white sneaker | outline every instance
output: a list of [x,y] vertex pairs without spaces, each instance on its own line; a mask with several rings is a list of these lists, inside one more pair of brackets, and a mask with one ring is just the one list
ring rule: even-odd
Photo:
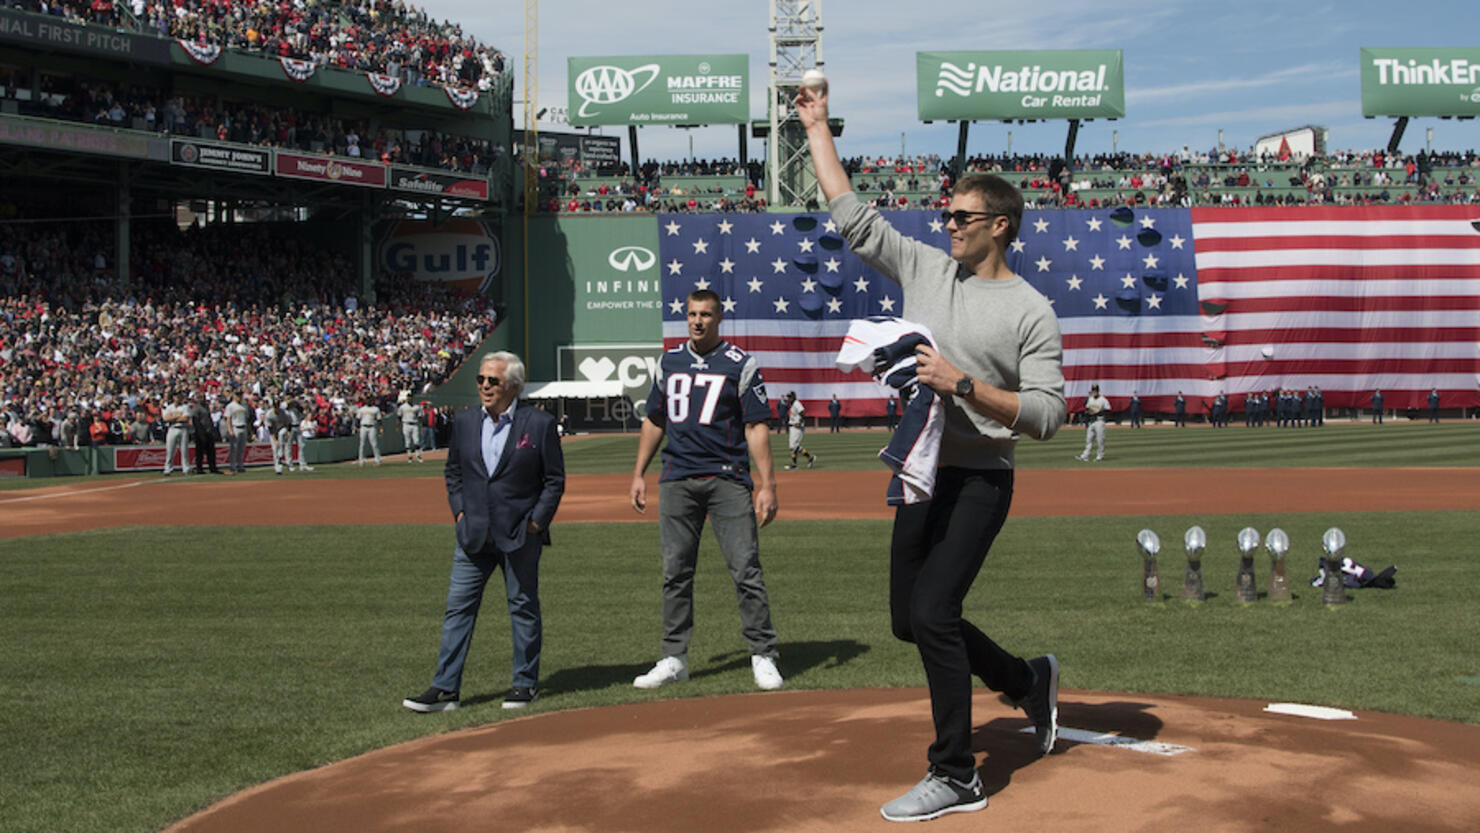
[[1075,457],[1076,460],[1081,461],[1088,461],[1088,457],[1084,455],[1080,455]]
[[664,657],[648,672],[635,678],[633,684],[636,688],[645,689],[654,689],[670,683],[689,680],[689,674],[686,660],[678,657]]
[[763,690],[776,690],[781,688],[783,684],[783,679],[773,658],[757,655],[752,655],[752,666],[754,679],[757,687]]

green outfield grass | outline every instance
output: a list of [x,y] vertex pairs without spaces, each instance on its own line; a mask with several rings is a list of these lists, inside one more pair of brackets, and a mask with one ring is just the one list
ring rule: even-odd
[[[1137,430],[1115,425],[1108,428],[1106,466],[1145,468],[1244,467],[1331,467],[1480,466],[1480,421],[1456,421],[1433,425],[1420,422],[1392,421],[1379,427],[1364,423],[1333,422],[1320,429],[1246,429],[1241,425],[1215,430],[1201,424],[1179,429],[1161,426]],[[853,470],[881,469],[876,453],[889,441],[883,429],[827,433],[825,429],[812,429],[806,433],[806,447],[820,456],[823,468]],[[635,458],[637,433],[583,435],[566,440],[565,452],[571,473],[630,473]],[[400,454],[386,456],[383,466],[357,466],[354,461],[316,466],[314,471],[275,475],[271,468],[253,468],[240,477],[253,480],[298,479],[382,478],[414,476],[441,477],[441,462],[410,463]],[[1046,443],[1023,439],[1017,447],[1018,468],[1066,468],[1082,465],[1073,459],[1083,449],[1084,433],[1080,426],[1067,426]],[[158,475],[132,473],[76,477],[36,479],[0,478],[0,491],[94,482],[110,482]],[[786,435],[773,433],[771,445],[778,467],[788,461]],[[202,475],[191,482],[220,482],[225,476]]]
[[[1322,428],[1248,429],[1240,425],[1218,430],[1200,425],[1184,428],[1156,427],[1137,430],[1113,425],[1107,431],[1106,461],[1098,465],[1141,468],[1258,467],[1343,467],[1480,466],[1480,421],[1456,421],[1437,425],[1414,422],[1390,422],[1379,427],[1364,423],[1329,423]],[[882,430],[827,433],[825,429],[807,431],[804,445],[819,457],[819,465],[831,469],[881,469],[876,454],[889,439]],[[635,435],[594,435],[567,443],[566,453],[571,471],[604,472],[631,472],[637,444]],[[1083,451],[1085,433],[1081,426],[1066,426],[1052,440],[1041,442],[1024,439],[1017,446],[1017,466],[1023,469],[1064,468],[1087,465],[1073,459]],[[785,435],[773,433],[772,447],[778,467],[788,461]]]
[[[247,786],[415,737],[500,720],[509,664],[507,619],[495,591],[480,627],[464,686],[466,709],[424,717],[400,709],[400,698],[424,689],[433,671],[452,544],[450,526],[139,528],[0,540],[0,786],[0,831],[152,831]],[[1479,584],[1470,545],[1480,528],[1472,512],[1323,515],[1011,519],[968,601],[969,614],[1016,653],[1055,652],[1063,659],[1065,687],[1291,700],[1480,723]],[[547,628],[540,712],[665,697],[753,691],[729,579],[710,541],[701,555],[692,681],[660,692],[637,692],[629,682],[657,659],[660,615],[656,524],[559,524],[541,569]],[[762,550],[790,689],[924,685],[915,653],[888,633],[886,521],[782,521],[763,531]],[[1474,466],[1480,423],[1331,425],[1323,429],[1110,429],[1107,464],[1121,466]],[[1234,602],[1235,532],[1244,525],[1289,531],[1297,601],[1286,609]],[[1182,531],[1203,524],[1213,544],[1203,561],[1211,598],[1200,608],[1140,602],[1135,531],[1150,526],[1166,543],[1161,572],[1166,589],[1180,588]],[[1399,565],[1397,591],[1358,590],[1351,606],[1328,612],[1304,580],[1314,573],[1320,533],[1333,523],[1347,530],[1351,554],[1373,568]],[[808,433],[823,468],[875,470],[883,432]],[[565,446],[571,472],[629,472],[635,450],[634,435],[578,438]],[[440,490],[441,465],[389,462],[380,468],[336,465],[286,477],[321,479],[422,475],[427,489]],[[1074,468],[1084,434],[1068,428],[1050,443],[1022,442],[1018,461],[1023,468]],[[22,487],[70,484],[70,480],[22,481]],[[1259,580],[1267,582],[1267,558],[1259,558]]]
[[[6,646],[1,663],[0,829],[8,831],[150,831],[254,783],[423,735],[503,719],[499,701],[508,682],[508,622],[494,592],[478,632],[464,687],[467,707],[451,714],[418,716],[400,709],[399,700],[424,688],[433,671],[452,542],[449,527],[141,528],[0,541],[0,641]],[[1480,631],[1472,513],[1012,519],[968,602],[969,614],[1017,653],[1055,652],[1063,659],[1065,687],[1291,700],[1480,723],[1480,689],[1462,680],[1480,674],[1473,646]],[[692,681],[660,692],[637,692],[629,682],[658,656],[659,590],[656,526],[560,524],[541,568],[547,629],[540,711],[753,690],[731,586],[712,542],[701,552]],[[779,522],[764,531],[762,549],[790,689],[924,685],[915,654],[888,633],[886,521]],[[1399,564],[1397,591],[1360,590],[1347,608],[1328,612],[1313,589],[1298,584],[1291,608],[1234,602],[1235,532],[1244,525],[1284,527],[1293,540],[1292,575],[1302,581],[1313,574],[1320,532],[1335,522],[1347,530],[1351,554],[1373,567]],[[1201,608],[1140,602],[1135,531],[1149,525],[1168,543],[1161,571],[1168,589],[1179,588],[1183,560],[1175,543],[1192,522],[1204,525],[1213,543],[1204,561],[1211,598]]]

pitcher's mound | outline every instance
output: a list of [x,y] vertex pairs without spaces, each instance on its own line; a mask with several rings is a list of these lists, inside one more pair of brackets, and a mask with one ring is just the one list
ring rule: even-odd
[[[925,774],[932,735],[928,699],[921,688],[837,691],[796,691],[697,699],[668,699],[606,708],[547,713],[403,744],[250,789],[180,823],[172,831],[353,831],[633,831],[639,833],[898,830],[879,816],[879,805],[904,792]],[[1328,720],[1265,711],[1266,702],[1064,691],[1060,694],[1061,742],[1053,755],[1040,759],[1024,716],[985,691],[974,698],[975,742],[991,804],[981,812],[947,816],[931,823],[931,830],[1025,830],[1372,831],[1480,830],[1480,791],[1472,787],[1480,765],[1480,727],[1358,711],[1356,719]]]

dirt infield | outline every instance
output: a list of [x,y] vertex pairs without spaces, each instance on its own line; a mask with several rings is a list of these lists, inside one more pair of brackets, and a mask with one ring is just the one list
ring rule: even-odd
[[[277,525],[445,523],[450,519],[444,491],[438,470],[404,464],[408,478],[328,480],[291,474],[269,480],[200,476],[166,479],[156,476],[121,482],[67,484],[21,492],[0,493],[0,538],[135,525]],[[1024,471],[1018,474],[1012,513],[1015,517],[1156,514],[1460,510],[1480,509],[1473,468],[1375,469],[1085,469]],[[887,477],[882,471],[803,471],[778,472],[781,519],[892,518],[883,498]],[[625,501],[630,475],[577,475],[570,478],[556,523],[653,520],[632,511]]]
[[[411,742],[249,789],[169,829],[171,833],[254,833],[270,830],[333,831],[730,831],[791,833],[899,829],[879,816],[877,807],[919,779],[930,734],[928,699],[920,688],[774,693],[685,700],[658,700],[610,708],[549,713]],[[1480,769],[1480,728],[1368,713],[1351,720],[1327,721],[1262,712],[1265,704],[1243,701],[1063,691],[1061,723],[1082,732],[1150,743],[1114,746],[1064,740],[1049,758],[1039,758],[1022,713],[983,693],[974,702],[976,750],[987,753],[979,769],[991,799],[985,812],[945,817],[931,824],[931,830],[1283,832],[1337,830],[1352,833],[1476,830],[1480,825],[1480,791],[1464,787]]]
[[[551,712],[403,744],[248,789],[170,828],[183,833],[302,829],[324,833],[420,830],[601,831],[835,831],[892,828],[877,809],[920,777],[930,736],[929,703],[921,688],[841,691],[791,691],[702,699],[662,699],[602,709]],[[1480,791],[1464,787],[1480,769],[1480,727],[1373,713],[1335,722],[1264,712],[1264,702],[1066,691],[1061,694],[1061,723],[1072,731],[1048,759],[1037,758],[1023,715],[983,691],[975,698],[976,747],[992,804],[985,812],[940,818],[932,830],[1057,830],[1344,831],[1359,832],[1480,830]],[[446,523],[448,511],[438,469],[407,466],[407,478],[344,480],[289,475],[268,480],[201,477],[84,483],[0,494],[0,538],[132,525]],[[1088,468],[1019,472],[1013,515],[1032,516],[1480,509],[1473,469],[1145,470]],[[782,471],[778,478],[782,519],[888,518],[882,472]],[[626,504],[627,475],[572,476],[556,522],[644,521]],[[405,715],[435,725],[437,715]]]

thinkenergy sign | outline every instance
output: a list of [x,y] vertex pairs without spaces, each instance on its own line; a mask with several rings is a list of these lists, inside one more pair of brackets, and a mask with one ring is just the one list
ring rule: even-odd
[[575,126],[665,124],[699,125],[748,122],[748,56],[738,55],[586,57],[568,59],[570,125]]
[[1125,116],[1123,58],[1121,50],[1056,51],[917,52],[918,115],[921,120],[1117,118]]
[[1480,116],[1480,47],[1448,47],[1444,48],[1361,48],[1360,67],[1362,110],[1364,116]]

